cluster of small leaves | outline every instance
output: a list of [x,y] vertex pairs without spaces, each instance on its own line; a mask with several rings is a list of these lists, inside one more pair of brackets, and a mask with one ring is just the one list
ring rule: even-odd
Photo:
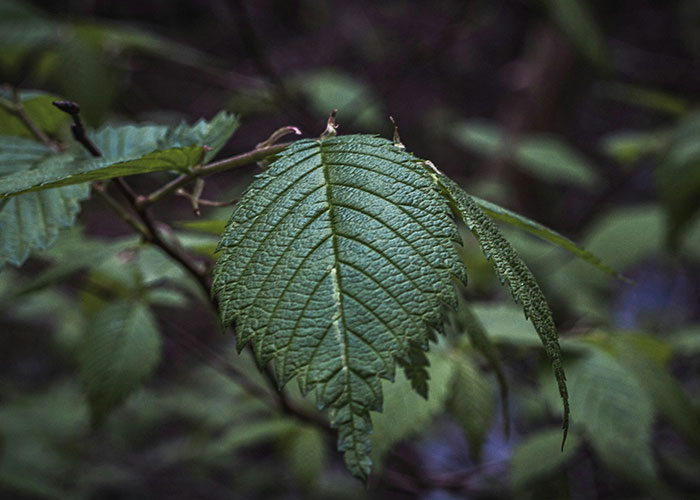
[[[53,245],[61,228],[71,226],[80,208],[80,202],[89,196],[89,181],[110,179],[116,177],[160,171],[184,171],[213,157],[231,136],[238,124],[236,117],[226,113],[221,113],[209,122],[201,121],[191,126],[184,124],[174,127],[155,125],[104,127],[91,134],[91,139],[102,152],[102,157],[94,158],[75,145],[60,153],[35,139],[26,138],[27,128],[15,120],[3,121],[0,129],[0,156],[0,266],[7,262],[20,266],[35,249],[43,250]],[[22,104],[29,117],[39,122],[45,116],[52,117],[47,132],[58,135],[67,122],[58,118],[63,114],[56,110],[50,113],[46,109],[53,97],[33,92],[22,95]],[[0,108],[0,114],[11,116],[9,112]]]

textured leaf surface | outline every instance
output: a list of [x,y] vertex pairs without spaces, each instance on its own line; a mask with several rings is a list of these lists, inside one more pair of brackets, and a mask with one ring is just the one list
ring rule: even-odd
[[124,300],[111,303],[98,312],[86,335],[78,355],[80,372],[92,410],[93,422],[101,422],[112,408],[123,401],[130,393],[134,391],[153,370],[160,359],[160,338],[157,325],[148,307],[141,303]]
[[501,282],[509,286],[515,300],[520,303],[526,315],[533,323],[552,365],[564,407],[564,440],[568,431],[569,407],[566,379],[562,365],[561,352],[555,325],[547,302],[534,277],[516,251],[502,235],[495,223],[482,211],[472,197],[453,181],[445,176],[439,176],[438,181],[445,190],[445,195],[449,197],[454,209],[460,216],[468,228],[477,238],[487,259],[491,261]]
[[557,232],[541,224],[521,215],[504,208],[494,203],[472,196],[472,197],[477,204],[488,216],[506,223],[512,226],[523,230],[570,252],[585,261],[593,265],[603,271],[617,277],[622,277],[617,271],[603,262],[599,257]]
[[[0,267],[7,262],[19,266],[27,259],[33,250],[50,248],[56,240],[60,229],[72,225],[80,209],[79,202],[89,196],[89,188],[85,185],[74,185],[52,190],[28,193],[8,199],[0,199]],[[0,136],[0,185],[4,185],[6,179],[13,175],[24,175],[32,169],[42,165],[47,159],[55,156],[52,150],[37,142],[19,137]]]
[[236,321],[239,348],[252,341],[258,362],[262,365],[272,361],[280,386],[296,376],[304,394],[312,390],[320,408],[330,408],[331,424],[339,430],[339,446],[352,473],[364,479],[370,471],[370,411],[379,411],[382,406],[381,378],[393,379],[396,358],[406,360],[412,345],[427,348],[431,325],[441,324],[443,304],[456,304],[452,276],[465,280],[464,269],[453,243],[458,240],[457,230],[450,216],[449,207],[436,185],[416,159],[387,141],[370,136],[342,136],[319,141],[307,140],[296,142],[253,183],[235,209],[219,246],[222,251],[214,273],[214,289],[220,296],[220,309],[225,325]]
[[174,128],[156,125],[105,127],[90,136],[104,156],[100,158],[89,158],[82,150],[74,160],[68,161],[65,155],[57,155],[54,160],[48,160],[30,171],[8,175],[0,185],[0,198],[45,189],[123,176],[168,170],[182,170],[199,164],[203,158],[205,144],[211,148],[206,154],[205,160],[215,155],[237,128],[238,122],[235,116],[222,112],[209,123],[201,120],[192,126],[182,125]]

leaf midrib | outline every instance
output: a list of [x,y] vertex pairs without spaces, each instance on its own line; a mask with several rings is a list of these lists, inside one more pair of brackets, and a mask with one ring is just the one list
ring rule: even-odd
[[353,444],[353,453],[358,464],[362,461],[358,453],[357,432],[355,424],[355,414],[353,407],[352,385],[350,378],[351,371],[348,362],[348,329],[345,318],[342,287],[342,278],[340,268],[340,257],[336,224],[336,217],[329,168],[324,151],[324,141],[319,140],[319,150],[322,170],[326,192],[326,199],[328,206],[328,212],[334,261],[331,272],[334,288],[334,297],[336,297],[339,317],[333,322],[340,320],[342,324],[342,353],[341,357],[343,368],[345,372],[345,384],[347,392],[347,401],[350,411],[350,425],[352,430],[350,434]]

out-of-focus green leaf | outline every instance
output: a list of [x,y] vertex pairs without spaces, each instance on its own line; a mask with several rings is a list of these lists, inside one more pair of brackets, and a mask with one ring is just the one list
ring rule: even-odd
[[337,108],[346,117],[345,121],[354,121],[359,128],[374,129],[382,124],[381,104],[372,91],[366,84],[354,76],[334,69],[319,69],[293,77],[290,83],[292,88],[306,97],[315,112],[323,116],[328,114],[329,110]]
[[639,338],[617,335],[610,338],[614,347],[614,355],[624,367],[630,371],[644,387],[651,397],[658,412],[668,420],[678,432],[700,447],[700,415],[693,406],[692,402],[679,383],[669,372],[666,366],[652,356],[657,356],[656,350],[648,352],[643,345],[639,345]]
[[[19,93],[24,113],[45,132],[49,135],[56,137],[65,127],[66,131],[71,120],[69,116],[56,108],[51,103],[62,98],[53,95],[35,91],[23,91]],[[34,139],[34,135],[20,119],[0,105],[0,134],[23,137]],[[12,97],[9,92],[0,89],[0,98],[12,103]]]
[[236,129],[238,122],[234,115],[220,113],[209,122],[201,120],[192,126],[181,125],[173,129],[165,126],[148,125],[140,126],[105,127],[92,135],[92,139],[104,156],[99,158],[86,158],[86,153],[74,160],[66,155],[49,156],[39,165],[30,171],[7,175],[0,184],[0,198],[51,188],[116,177],[160,171],[184,170],[201,163],[205,153],[203,146],[208,145],[214,149],[206,153],[207,157],[216,154]]
[[221,61],[210,55],[201,52],[193,48],[132,25],[112,23],[77,22],[72,26],[77,37],[86,43],[99,48],[102,52],[111,57],[119,56],[124,53],[134,53],[150,55],[178,63],[201,68],[207,65],[221,65]]
[[317,429],[305,427],[300,427],[291,439],[291,442],[286,445],[286,455],[289,466],[295,478],[303,488],[310,489],[318,480],[323,470],[326,463],[327,447],[325,444],[323,437]]
[[503,131],[499,126],[485,121],[477,120],[459,122],[450,128],[452,138],[460,145],[477,153],[487,156],[494,156],[504,152],[506,142]]
[[656,132],[632,131],[616,131],[604,137],[600,143],[600,147],[604,154],[623,165],[630,165],[638,162],[641,158],[651,154],[657,153],[666,144],[666,138],[662,133]]
[[575,432],[570,435],[565,447],[561,451],[561,429],[550,429],[530,435],[516,448],[511,459],[511,483],[514,490],[522,490],[532,482],[548,478],[565,465],[577,451],[580,446],[580,438]]
[[216,460],[222,457],[228,456],[244,447],[251,446],[264,442],[270,442],[291,435],[296,431],[298,424],[290,419],[284,418],[269,418],[258,421],[234,425],[207,448],[206,453],[207,458],[211,460]]
[[609,266],[603,263],[601,259],[589,251],[557,232],[543,225],[525,217],[488,201],[473,197],[481,209],[493,218],[525,231],[568,251],[585,261],[595,266],[601,270],[614,276],[620,277],[619,273]]
[[193,220],[176,222],[174,226],[219,236],[223,233],[227,224],[228,220],[223,220],[201,219],[199,220]]
[[597,455],[605,465],[630,481],[649,486],[657,481],[657,473],[652,451],[651,437],[654,409],[653,403],[644,387],[633,374],[624,368],[611,356],[599,350],[595,350],[566,367],[571,395],[572,420],[584,430]]
[[450,127],[450,135],[456,143],[478,154],[491,158],[503,157],[512,160],[515,167],[546,182],[566,184],[592,190],[603,182],[591,164],[580,154],[562,140],[553,136],[539,135],[527,135],[520,138],[508,138],[505,131],[497,124],[479,120],[469,120],[456,123]]
[[140,385],[154,370],[160,358],[160,336],[156,322],[147,306],[137,302],[123,300],[109,304],[99,311],[90,325],[78,354],[78,361],[81,375],[91,407],[93,422],[100,423],[105,419],[111,409],[120,403]]
[[56,24],[37,10],[31,7],[29,3],[16,0],[0,0],[0,45],[8,48],[31,49],[37,45],[45,42],[56,35]]
[[[509,434],[510,422],[510,416],[508,402],[508,384],[498,351],[469,304],[461,298],[455,317],[458,324],[466,333],[474,349],[482,354],[495,374],[499,385],[503,422],[505,433]],[[489,422],[484,422],[484,418],[475,417],[475,427],[470,430],[467,425],[462,424],[469,437],[476,457],[480,454],[481,445],[487,429],[486,427],[481,436],[477,430],[490,423],[491,418],[489,415]],[[479,388],[477,382],[464,385],[470,390],[477,392]],[[464,377],[469,377],[468,368],[466,373],[458,372]],[[465,415],[465,411],[460,411],[461,416]],[[491,399],[491,395],[489,390],[489,402]],[[478,377],[477,371],[473,373]]]
[[663,245],[664,229],[664,223],[663,216],[658,206],[652,205],[632,205],[609,210],[591,226],[587,233],[583,246],[606,261],[614,268],[623,269],[636,263],[660,251]]
[[372,447],[372,461],[376,470],[381,467],[383,457],[395,443],[410,436],[424,428],[430,421],[432,417],[443,409],[450,390],[450,382],[454,373],[454,363],[442,354],[438,353],[427,353],[430,364],[430,392],[427,401],[413,390],[409,381],[402,372],[397,372],[396,382],[382,381],[384,399],[382,412],[373,414],[373,420],[374,432],[371,439]]
[[679,330],[669,337],[669,341],[673,347],[675,352],[681,355],[688,356],[692,356],[700,353],[700,326],[691,326]]
[[[454,361],[454,374],[452,380],[452,392],[448,404],[450,413],[463,430],[469,442],[470,448],[470,454],[473,460],[479,463],[484,442],[487,434],[493,423],[494,411],[494,402],[489,380],[477,370],[466,356],[462,356]],[[558,437],[561,441],[561,432]]]
[[597,188],[602,182],[595,170],[583,156],[568,145],[556,138],[547,136],[531,136],[524,137],[515,147],[514,158],[518,166],[534,176],[545,181],[578,186],[588,189]]
[[670,115],[682,115],[686,113],[690,106],[686,100],[671,94],[653,89],[631,84],[617,83],[607,83],[603,89],[604,95],[611,99],[629,104],[636,107],[644,108]]
[[700,114],[695,114],[688,117],[680,123],[672,133],[661,164],[657,171],[657,185],[660,198],[670,218],[669,232],[668,236],[672,243],[677,243],[680,231],[700,209],[700,140]]
[[[34,250],[43,250],[53,246],[61,229],[72,225],[80,208],[80,202],[89,196],[89,186],[77,184],[56,189],[22,194],[9,199],[0,199],[0,268],[7,262],[17,266],[21,265]],[[0,189],[12,183],[11,179],[21,179],[32,174],[35,170],[44,168],[55,156],[52,150],[37,142],[20,137],[0,136]]]
[[609,57],[608,50],[604,35],[590,8],[590,4],[585,0],[547,0],[547,5],[553,20],[577,49],[584,56],[592,63],[601,68],[606,69],[609,65]]
[[78,474],[75,457],[70,455],[70,450],[75,450],[75,443],[88,431],[87,406],[77,386],[62,382],[53,386],[49,391],[18,397],[4,397],[0,407],[0,431],[5,437],[5,450],[0,465],[0,488],[3,492],[12,491],[22,498],[49,498],[54,499],[79,498],[77,490],[69,491],[65,478]]
[[161,287],[160,287],[147,291],[145,299],[148,303],[155,305],[167,307],[175,307],[179,308],[187,305],[188,301],[187,297],[181,292],[179,290]]

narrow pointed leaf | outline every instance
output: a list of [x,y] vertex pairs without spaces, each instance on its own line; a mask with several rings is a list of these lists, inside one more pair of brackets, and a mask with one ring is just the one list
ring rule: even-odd
[[541,224],[489,201],[472,196],[477,205],[490,217],[499,220],[517,228],[525,231],[570,252],[585,261],[593,265],[599,269],[609,274],[624,280],[626,279],[612,268],[606,264],[598,257],[584,248],[557,232]]
[[214,273],[214,291],[219,294],[222,319],[226,325],[236,321],[239,349],[252,341],[259,365],[273,364],[280,386],[296,376],[303,393],[313,392],[318,406],[329,409],[332,425],[338,429],[338,444],[352,473],[366,479],[370,469],[371,411],[382,410],[382,378],[393,379],[396,359],[407,361],[412,345],[427,348],[432,326],[442,322],[442,306],[457,303],[452,276],[465,280],[464,269],[453,243],[459,239],[447,205],[437,186],[416,159],[385,140],[370,136],[354,135],[295,142],[251,186],[236,206],[220,244],[221,254]]
[[479,207],[474,199],[452,180],[443,175],[436,179],[443,188],[455,211],[478,240],[487,259],[491,261],[501,282],[509,287],[516,302],[520,303],[526,315],[533,323],[553,367],[564,409],[563,418],[564,440],[568,431],[569,415],[569,405],[565,374],[562,364],[561,350],[556,329],[548,303],[534,277],[517,252],[503,236],[497,226]]

